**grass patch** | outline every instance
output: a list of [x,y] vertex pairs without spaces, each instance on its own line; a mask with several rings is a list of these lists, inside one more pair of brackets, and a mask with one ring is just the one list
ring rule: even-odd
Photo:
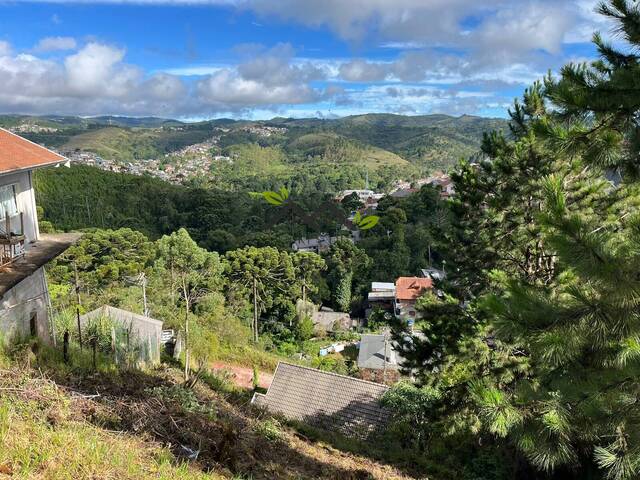
[[173,455],[159,444],[141,439],[128,434],[109,432],[80,420],[75,419],[65,399],[54,395],[49,400],[47,409],[42,402],[5,398],[0,404],[0,470],[17,478],[74,479],[94,478],[107,479],[217,479],[224,478],[214,473],[203,473],[185,463],[176,463]]

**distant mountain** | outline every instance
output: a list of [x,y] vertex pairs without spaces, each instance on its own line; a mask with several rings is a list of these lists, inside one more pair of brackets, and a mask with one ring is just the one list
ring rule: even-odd
[[[228,151],[243,145],[253,145],[281,152],[286,163],[352,163],[374,168],[385,166],[401,167],[407,165],[423,169],[447,169],[461,158],[467,158],[477,153],[484,132],[508,129],[506,120],[465,115],[458,117],[443,115],[408,116],[389,114],[364,114],[335,119],[306,118],[300,119],[279,117],[264,121],[221,119],[191,123],[156,117],[137,118],[116,116],[89,117],[0,115],[0,127],[21,128],[20,133],[37,142],[66,151],[87,150],[108,158],[123,161],[152,158],[216,137],[221,151]],[[251,148],[252,155],[261,151]]]

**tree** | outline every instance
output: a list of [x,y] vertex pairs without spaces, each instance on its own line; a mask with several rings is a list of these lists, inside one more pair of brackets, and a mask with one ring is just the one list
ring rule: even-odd
[[191,367],[190,362],[191,346],[189,326],[191,313],[196,303],[207,293],[219,288],[222,282],[222,266],[218,254],[209,252],[199,247],[191,238],[185,229],[181,229],[168,236],[164,236],[156,242],[157,250],[156,268],[163,272],[168,272],[170,279],[170,289],[172,293],[177,290],[184,305],[184,340],[185,362],[184,370],[185,382],[189,382]]
[[340,237],[331,247],[326,256],[333,303],[339,309],[346,312],[350,311],[353,283],[354,271],[363,272],[367,270],[371,264],[371,260],[366,253],[357,247],[350,241]]
[[252,329],[254,341],[258,341],[259,328],[258,321],[260,315],[263,311],[287,300],[282,296],[295,295],[292,291],[295,287],[295,273],[293,263],[288,253],[272,247],[244,247],[246,248],[231,251],[226,254],[225,270],[229,278],[250,294],[253,307]]
[[[513,275],[504,275],[502,289],[487,299],[487,307],[494,316],[497,338],[509,342],[529,358],[530,374],[509,385],[491,385],[484,379],[477,379],[470,389],[485,428],[497,436],[510,438],[537,468],[582,478],[602,476],[622,480],[640,476],[640,410],[636,407],[640,394],[640,308],[638,303],[640,256],[640,217],[638,213],[638,145],[640,102],[640,57],[636,54],[640,41],[640,9],[636,2],[612,0],[599,6],[600,13],[617,20],[619,33],[632,47],[626,52],[616,50],[597,34],[593,37],[601,58],[589,65],[567,65],[558,79],[548,78],[545,84],[547,100],[554,104],[554,113],[541,118],[532,125],[549,150],[553,149],[559,159],[579,165],[582,171],[591,172],[591,177],[555,172],[539,184],[545,199],[538,219],[543,241],[554,254],[557,273],[551,282],[532,282]],[[593,176],[613,167],[623,174],[616,188],[610,185],[606,199],[591,195],[601,187]],[[575,202],[579,191],[592,202]]]
[[364,207],[364,204],[361,202],[357,193],[353,192],[352,194],[346,196],[341,200],[341,204],[347,213],[358,210]]
[[307,301],[307,292],[315,293],[318,291],[314,281],[320,272],[326,269],[326,261],[320,256],[311,252],[297,252],[292,255],[292,260],[295,274],[297,281],[301,287],[302,301],[306,303]]

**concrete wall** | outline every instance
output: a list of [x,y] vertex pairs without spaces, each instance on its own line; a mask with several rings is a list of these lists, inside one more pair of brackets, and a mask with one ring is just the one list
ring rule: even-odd
[[[36,241],[39,237],[39,233],[34,192],[32,186],[32,175],[31,171],[24,171],[0,176],[0,186],[11,185],[15,185],[16,195],[16,199],[18,211],[24,213],[24,233],[26,237],[27,248],[29,243]],[[17,217],[12,220],[12,230],[19,230],[19,218]]]
[[47,289],[43,268],[40,268],[5,294],[0,300],[0,335],[5,342],[20,338],[24,338],[30,336],[30,321],[33,313],[36,317],[36,332],[39,337],[49,343],[51,339],[47,305]]

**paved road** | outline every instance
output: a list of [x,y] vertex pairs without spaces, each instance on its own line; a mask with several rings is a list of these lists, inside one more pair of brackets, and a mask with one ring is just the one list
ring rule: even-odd
[[[237,385],[244,388],[253,388],[253,369],[250,367],[246,367],[220,362],[212,362],[212,369],[216,372],[221,370],[225,370],[229,372],[233,375],[231,379]],[[259,386],[263,388],[268,388],[273,380],[273,374],[261,371],[259,374]]]

